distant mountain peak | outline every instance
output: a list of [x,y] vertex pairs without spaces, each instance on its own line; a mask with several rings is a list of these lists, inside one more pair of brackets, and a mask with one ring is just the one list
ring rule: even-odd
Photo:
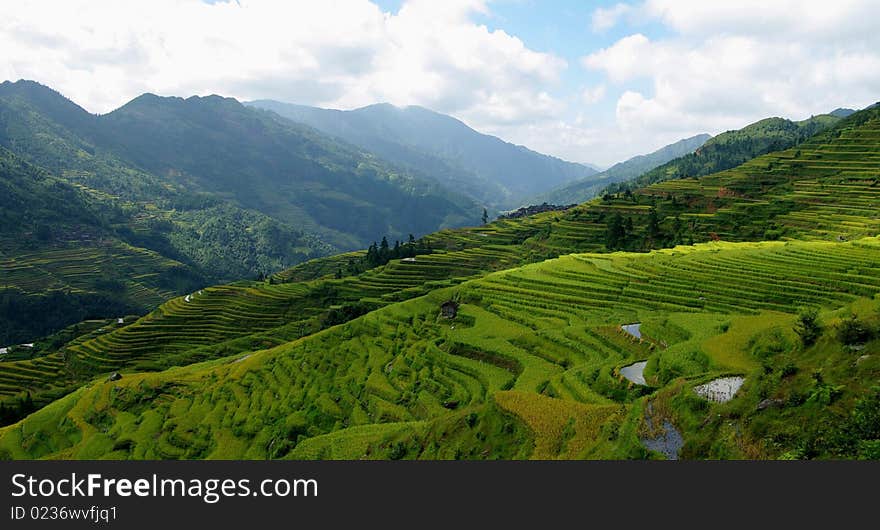
[[838,108],[828,114],[839,118],[845,118],[852,114],[856,112],[854,109],[846,108]]
[[34,96],[54,98],[68,102],[69,104],[76,105],[68,98],[56,90],[50,87],[33,80],[20,79],[14,82],[6,80],[0,86],[0,91],[5,92],[17,93],[23,95],[27,94]]

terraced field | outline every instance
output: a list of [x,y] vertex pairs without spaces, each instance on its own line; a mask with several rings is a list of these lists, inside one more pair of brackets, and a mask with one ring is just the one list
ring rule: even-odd
[[[272,348],[152,374],[128,374],[116,382],[96,381],[0,433],[0,450],[13,457],[132,458],[191,458],[342,457],[346,458],[635,457],[648,455],[638,438],[645,433],[644,408],[650,400],[655,415],[692,428],[683,433],[688,444],[711,430],[720,435],[713,450],[742,457],[749,451],[763,451],[760,456],[777,456],[786,449],[726,436],[729,424],[764,397],[760,387],[769,355],[755,349],[766,336],[789,342],[798,307],[818,307],[829,320],[838,308],[880,311],[880,239],[870,238],[852,242],[711,243],[645,253],[578,254],[499,272],[379,309],[342,325]],[[722,375],[744,375],[747,383],[730,403],[713,404],[694,394],[693,387]],[[619,367],[647,358],[646,386],[633,385],[620,376]],[[880,365],[875,358],[856,367],[859,382],[877,381]],[[701,430],[674,409],[683,402],[709,424]],[[454,320],[438,316],[440,303],[453,298],[461,304]],[[620,323],[642,322],[642,342],[621,331]],[[793,357],[796,347],[779,354],[803,364],[811,354]],[[847,400],[864,391],[861,387],[839,390]]]
[[[422,295],[432,289],[454,285],[469,277],[489,271],[516,266],[524,262],[518,244],[551,220],[546,214],[525,220],[503,221],[482,228],[442,232],[431,236],[429,243],[437,249],[430,254],[417,256],[414,260],[398,260],[356,276],[334,280],[332,271],[352,256],[332,257],[305,263],[274,277],[273,282],[248,282],[212,287],[172,299],[135,323],[95,339],[71,344],[50,359],[53,369],[28,368],[27,372],[16,362],[0,364],[5,371],[6,388],[0,389],[0,397],[12,398],[28,391],[38,398],[47,390],[54,396],[59,386],[69,388],[77,381],[101,373],[124,369],[157,370],[237,353],[276,346],[385,305]],[[276,283],[295,278],[321,278],[317,280]],[[59,362],[65,370],[54,370]],[[34,375],[19,378],[18,373]]]
[[[313,260],[273,276],[273,283],[243,283],[206,289],[202,295],[176,298],[133,325],[96,340],[69,346],[64,352],[67,378],[87,378],[94,374],[122,369],[155,370],[279,345],[388,304],[412,298],[490,272],[575,252],[604,252],[608,217],[617,213],[633,220],[635,238],[646,234],[646,219],[652,208],[660,213],[661,227],[668,229],[678,220],[693,241],[805,238],[838,241],[880,233],[880,120],[877,111],[866,111],[862,118],[844,120],[840,127],[794,149],[760,157],[738,168],[696,180],[684,179],[660,183],[639,191],[630,200],[622,197],[594,201],[565,212],[552,212],[521,219],[503,220],[482,227],[440,231],[423,239],[434,252],[408,260],[398,260],[356,276],[334,279],[335,273],[360,252]],[[22,378],[16,386],[15,368],[10,367],[5,394],[10,397],[25,390],[39,395],[43,386],[57,386],[58,372],[45,372],[42,377]],[[671,311],[679,305],[715,310],[738,308],[723,297],[664,301]],[[767,308],[785,309],[787,299],[767,304]],[[571,374],[553,386],[575,385]],[[84,257],[70,265],[88,268],[91,262]],[[613,278],[602,278],[609,283],[596,292],[606,292],[614,286]],[[681,296],[700,282],[678,288]],[[133,271],[131,278],[136,282],[143,276]],[[496,305],[503,308],[506,299],[500,297]]]
[[675,197],[679,202],[708,205],[700,214],[683,212],[681,217],[707,229],[713,228],[721,239],[739,240],[746,234],[764,234],[770,225],[777,237],[805,239],[842,239],[880,234],[880,112],[867,111],[855,120],[846,120],[837,128],[819,135],[795,148],[759,157],[734,169],[698,179],[682,179],[658,183],[637,193],[650,197],[668,199]]
[[127,298],[136,306],[145,310],[153,307],[173,296],[174,292],[162,280],[163,273],[183,266],[179,263],[168,259],[148,250],[132,247],[118,242],[98,243],[91,245],[78,245],[74,247],[49,249],[0,256],[0,274],[3,278],[1,286],[13,286],[25,292],[37,293],[55,289],[65,289],[74,292],[89,292],[94,290],[96,282],[109,279],[118,280],[124,284],[120,296]]

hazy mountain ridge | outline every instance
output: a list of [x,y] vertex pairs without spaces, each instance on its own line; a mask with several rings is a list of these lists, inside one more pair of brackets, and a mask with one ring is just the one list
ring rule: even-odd
[[[144,246],[198,267],[206,278],[227,279],[255,275],[259,270],[268,271],[305,258],[334,251],[333,247],[315,238],[258,212],[246,212],[227,198],[148,172],[122,157],[100,141],[100,117],[90,114],[47,87],[31,82],[0,84],[0,143],[31,163],[45,168],[63,180],[83,186],[99,198],[103,208],[121,210],[113,222],[118,235],[136,246]],[[265,231],[256,227],[261,224],[267,231],[284,233],[298,250],[289,250],[288,245],[249,252],[250,256],[244,261],[235,258],[235,238],[221,242],[205,234],[200,227],[208,210],[212,219],[249,219],[257,224],[246,225],[248,237],[237,241],[251,247]],[[202,234],[190,244],[182,243],[194,229]]]
[[386,103],[373,105],[349,111],[324,109],[260,99],[245,104],[273,111],[284,117],[310,126],[377,154],[401,166],[412,169],[441,183],[449,183],[466,191],[470,196],[491,206],[501,208],[517,205],[523,199],[550,187],[595,174],[596,170],[586,165],[569,162],[533,151],[475,131],[459,120],[418,106],[399,108]]
[[633,179],[652,169],[669,161],[695,151],[710,139],[711,135],[705,133],[681,140],[648,154],[635,156],[623,162],[618,163],[603,171],[586,179],[579,180],[557,189],[530,199],[530,203],[537,204],[545,202],[553,204],[568,204],[584,202],[594,197],[608,185]]

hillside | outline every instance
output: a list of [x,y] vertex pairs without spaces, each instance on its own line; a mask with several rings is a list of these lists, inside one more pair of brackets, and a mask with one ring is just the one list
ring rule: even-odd
[[706,143],[712,137],[707,134],[703,134],[678,141],[646,155],[640,155],[619,163],[601,172],[586,179],[579,180],[544,194],[539,195],[529,201],[533,204],[540,204],[546,202],[552,204],[571,204],[584,202],[590,200],[611,184],[632,180],[653,169],[672,160],[692,153]]
[[[97,146],[86,136],[93,133],[96,118],[48,87],[25,81],[0,84],[0,142],[4,161],[13,159],[41,176],[43,184],[11,174],[7,165],[1,179],[10,205],[4,212],[3,271],[10,314],[4,323],[0,344],[31,341],[44,334],[91,316],[112,317],[129,313],[143,314],[168,298],[204,285],[244,277],[251,277],[336,250],[331,245],[258,212],[243,209],[220,197],[190,191],[142,170]],[[53,302],[58,308],[47,313],[46,300],[50,293],[71,292],[64,300]],[[81,310],[81,297],[96,301],[85,304],[91,309]]]
[[169,301],[145,317],[130,325],[42,352],[34,359],[0,363],[0,398],[12,399],[27,391],[36,402],[45,404],[59,393],[72,390],[99,373],[122,369],[157,370],[283,343],[321,330],[386,305],[425,294],[433,289],[460,283],[463,278],[524,263],[527,259],[518,244],[541,230],[552,218],[540,217],[496,223],[488,227],[441,232],[425,238],[424,243],[434,249],[431,254],[417,256],[414,261],[395,260],[388,264],[338,279],[334,279],[334,273],[362,255],[355,254],[324,258],[303,264],[263,282],[242,282],[202,289]]
[[736,167],[760,155],[789,148],[832,126],[846,114],[838,113],[812,117],[806,120],[796,122],[782,118],[767,118],[738,130],[722,133],[708,140],[695,152],[667,162],[628,182],[609,186],[607,191],[611,193],[627,189],[633,190],[659,181],[688,177],[697,177]]
[[491,208],[504,209],[518,206],[527,197],[573,180],[588,177],[596,173],[593,168],[547,156],[475,131],[457,119],[416,106],[401,108],[388,104],[379,104],[348,111],[326,109],[262,100],[247,103],[252,106],[272,111],[288,119],[305,124],[371,152],[400,166],[453,189],[458,189]]
[[183,264],[148,250],[131,246],[114,234],[112,224],[123,213],[104,204],[83,188],[57,178],[0,147],[0,344],[5,345],[30,341],[73,323],[97,316],[122,316],[134,313],[143,313],[181,290],[192,289],[201,281],[197,274]]
[[[593,201],[572,210],[498,222],[477,229],[447,230],[422,239],[432,252],[353,274],[327,273],[357,261],[359,254],[307,263],[265,282],[220,286],[171,301],[139,322],[69,345],[54,355],[2,364],[4,395],[63,393],[99,373],[123,368],[123,379],[112,383],[100,378],[0,433],[0,446],[12,457],[143,458],[333,458],[646,457],[664,429],[681,431],[685,446],[664,453],[694,458],[875,457],[879,427],[869,414],[880,398],[869,385],[878,379],[878,245],[880,198],[880,108],[858,112],[794,148],[761,156],[739,167],[697,179],[678,179]],[[745,377],[744,386],[730,403],[713,404],[693,392],[719,377]],[[804,307],[818,309],[821,329],[803,345],[794,329]],[[620,370],[644,359],[644,385],[629,384]],[[709,243],[643,253],[595,253],[618,249],[647,250],[692,241]],[[454,319],[437,318],[441,302],[459,302]],[[639,322],[643,341],[636,341],[619,326]],[[797,427],[808,419],[835,436]],[[196,362],[204,363],[147,374],[134,373]],[[780,242],[731,243],[769,239]]]
[[[693,458],[876,457],[878,427],[871,418],[849,415],[851,410],[870,411],[880,397],[868,385],[880,375],[878,340],[870,339],[858,353],[847,352],[833,332],[822,333],[814,345],[800,346],[793,330],[799,306],[820,307],[822,325],[831,330],[852,312],[873,325],[880,320],[880,276],[875,268],[858,268],[875,259],[880,243],[874,238],[851,243],[708,244],[647,254],[575,255],[503,272],[382,309],[338,327],[273,348],[153,374],[127,374],[115,382],[98,380],[0,432],[0,445],[6,457],[23,458],[521,458],[648,457],[642,444],[674,428],[683,436],[682,456]],[[697,395],[695,389],[720,377],[744,377],[744,384],[732,401],[718,404]],[[620,375],[621,368],[644,359],[646,385],[631,384]],[[441,301],[459,299],[458,313],[452,321],[437,316]],[[820,419],[824,429],[790,430],[807,418]],[[641,322],[642,341],[629,336],[619,325]],[[743,268],[760,272],[760,277],[742,275]]]
[[[244,209],[221,196],[187,188],[145,171],[104,148],[97,146],[94,138],[97,118],[47,87],[31,82],[21,82],[0,84],[0,143],[27,161],[48,170],[61,179],[87,191],[98,209],[107,211],[112,218],[109,228],[131,245],[147,248],[190,265],[208,282],[256,276],[258,272],[273,270],[313,257],[330,253],[337,249],[313,236],[259,212]],[[218,233],[217,226],[222,226],[225,233]]]

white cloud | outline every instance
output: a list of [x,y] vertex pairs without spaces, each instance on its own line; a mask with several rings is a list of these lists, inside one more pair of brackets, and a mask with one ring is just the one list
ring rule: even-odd
[[624,82],[643,75],[649,75],[651,71],[645,70],[644,57],[650,50],[650,43],[647,37],[641,34],[634,34],[619,40],[613,46],[591,54],[582,59],[582,63],[589,68],[605,70],[604,71],[612,82]]
[[196,0],[153,0],[135,3],[110,0],[66,0],[5,3],[0,24],[0,75],[7,79],[29,78],[48,84],[93,112],[107,112],[145,91],[174,95],[221,93],[243,99],[267,98],[348,109],[385,100],[400,105],[417,104],[465,116],[476,125],[520,122],[560,111],[549,91],[567,65],[561,58],[528,49],[519,38],[471,22],[472,15],[488,12],[485,0],[409,0],[394,15],[365,0],[305,1],[240,0],[209,4]]
[[606,88],[604,84],[594,86],[585,88],[582,92],[581,96],[584,103],[588,105],[592,105],[604,99],[606,91]]
[[[582,58],[582,66],[604,74],[618,94],[614,124],[608,124],[607,148],[598,151],[617,153],[621,158],[659,146],[656,139],[681,137],[701,132],[720,133],[773,115],[801,119],[842,106],[862,107],[880,99],[880,34],[876,27],[876,1],[844,0],[833,2],[779,0],[772,2],[753,0],[726,3],[691,0],[649,0],[631,8],[629,15],[643,22],[653,20],[673,31],[669,36],[653,39],[636,32]],[[642,148],[628,153],[620,148],[624,145]],[[619,143],[622,135],[630,140]]]
[[626,4],[620,3],[608,8],[599,7],[593,13],[591,23],[592,31],[599,32],[607,30],[617,25],[619,20],[632,12],[633,8]]

